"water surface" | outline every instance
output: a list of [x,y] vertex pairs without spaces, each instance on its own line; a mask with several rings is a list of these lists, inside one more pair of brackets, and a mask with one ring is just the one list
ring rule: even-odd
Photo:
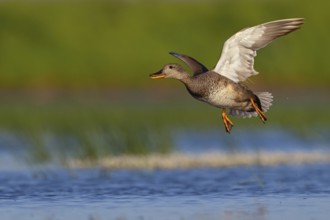
[[0,190],[0,208],[2,215],[1,219],[165,219],[286,219],[327,219],[330,213],[329,205],[330,201],[330,164],[315,164],[313,165],[298,165],[263,167],[254,166],[248,167],[156,170],[111,170],[95,169],[69,170],[57,167],[39,169],[15,171],[1,171],[0,176],[1,185]]

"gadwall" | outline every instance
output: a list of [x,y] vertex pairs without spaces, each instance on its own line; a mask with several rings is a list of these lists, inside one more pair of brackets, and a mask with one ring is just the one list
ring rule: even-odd
[[264,124],[267,119],[265,114],[272,104],[273,98],[272,94],[268,92],[254,92],[248,89],[246,85],[242,84],[248,77],[258,74],[254,69],[254,59],[257,50],[264,47],[277,38],[285,35],[300,28],[304,20],[303,18],[293,18],[269,22],[241,30],[227,40],[224,44],[220,58],[218,62],[213,70],[209,70],[202,64],[192,57],[174,52],[169,53],[178,58],[187,64],[193,73],[192,77],[180,64],[171,63],[166,65],[159,71],[150,75],[151,78],[173,78],[181,81],[186,87],[189,93],[195,98],[218,108],[222,109],[222,117],[225,127],[226,132],[229,134],[234,124],[227,115],[227,111],[229,115],[249,118],[258,116]]

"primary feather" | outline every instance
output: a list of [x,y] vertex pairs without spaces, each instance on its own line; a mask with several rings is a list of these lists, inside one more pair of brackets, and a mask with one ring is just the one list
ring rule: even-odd
[[299,29],[303,22],[304,18],[293,18],[291,19],[287,19],[274,21],[241,30],[227,40],[224,45],[220,58],[214,70],[216,72],[236,82],[244,81],[249,77],[258,73],[254,68],[254,59],[257,50],[266,46],[270,43],[275,39],[279,37],[287,34],[295,30]]

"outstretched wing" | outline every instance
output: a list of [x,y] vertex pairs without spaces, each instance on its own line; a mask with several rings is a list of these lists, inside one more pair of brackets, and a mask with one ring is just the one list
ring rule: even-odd
[[170,54],[176,57],[186,63],[192,71],[194,76],[208,71],[208,69],[202,64],[195,59],[186,55],[180,54],[176,52],[171,52],[168,54]]
[[287,19],[274,21],[241,30],[227,40],[224,45],[221,56],[214,70],[212,70],[236,82],[244,81],[250,76],[258,74],[258,72],[254,70],[254,59],[257,50],[264,47],[280,36],[283,36],[291,32],[300,28],[303,23],[304,19],[302,18],[293,18],[291,19]]

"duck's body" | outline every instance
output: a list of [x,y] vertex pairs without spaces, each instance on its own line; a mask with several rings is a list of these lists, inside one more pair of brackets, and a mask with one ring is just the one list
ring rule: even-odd
[[218,108],[222,109],[222,117],[227,132],[230,133],[233,124],[227,115],[227,110],[230,115],[245,117],[259,116],[264,123],[267,119],[264,113],[268,110],[272,103],[273,97],[270,92],[263,92],[259,93],[253,92],[241,83],[251,76],[258,74],[253,67],[256,50],[264,47],[273,40],[279,37],[287,34],[299,28],[303,23],[303,18],[297,18],[293,19],[287,19],[270,22],[245,29],[237,33],[227,40],[225,44],[220,58],[216,66],[213,70],[209,70],[202,64],[193,58],[188,56],[173,52],[171,54],[185,62],[193,72],[193,76],[185,71],[183,67],[178,64],[166,64],[162,70],[150,75],[151,78],[173,78],[181,81],[186,87],[189,93],[195,98]]
[[242,110],[244,108],[248,111],[249,98],[255,98],[255,96],[251,90],[241,84],[236,83],[229,79],[213,71],[209,71],[205,73],[195,76],[190,77],[184,81],[182,81],[185,85],[189,93],[195,98],[199,100],[207,103],[213,106],[220,108],[229,108],[238,109]]

